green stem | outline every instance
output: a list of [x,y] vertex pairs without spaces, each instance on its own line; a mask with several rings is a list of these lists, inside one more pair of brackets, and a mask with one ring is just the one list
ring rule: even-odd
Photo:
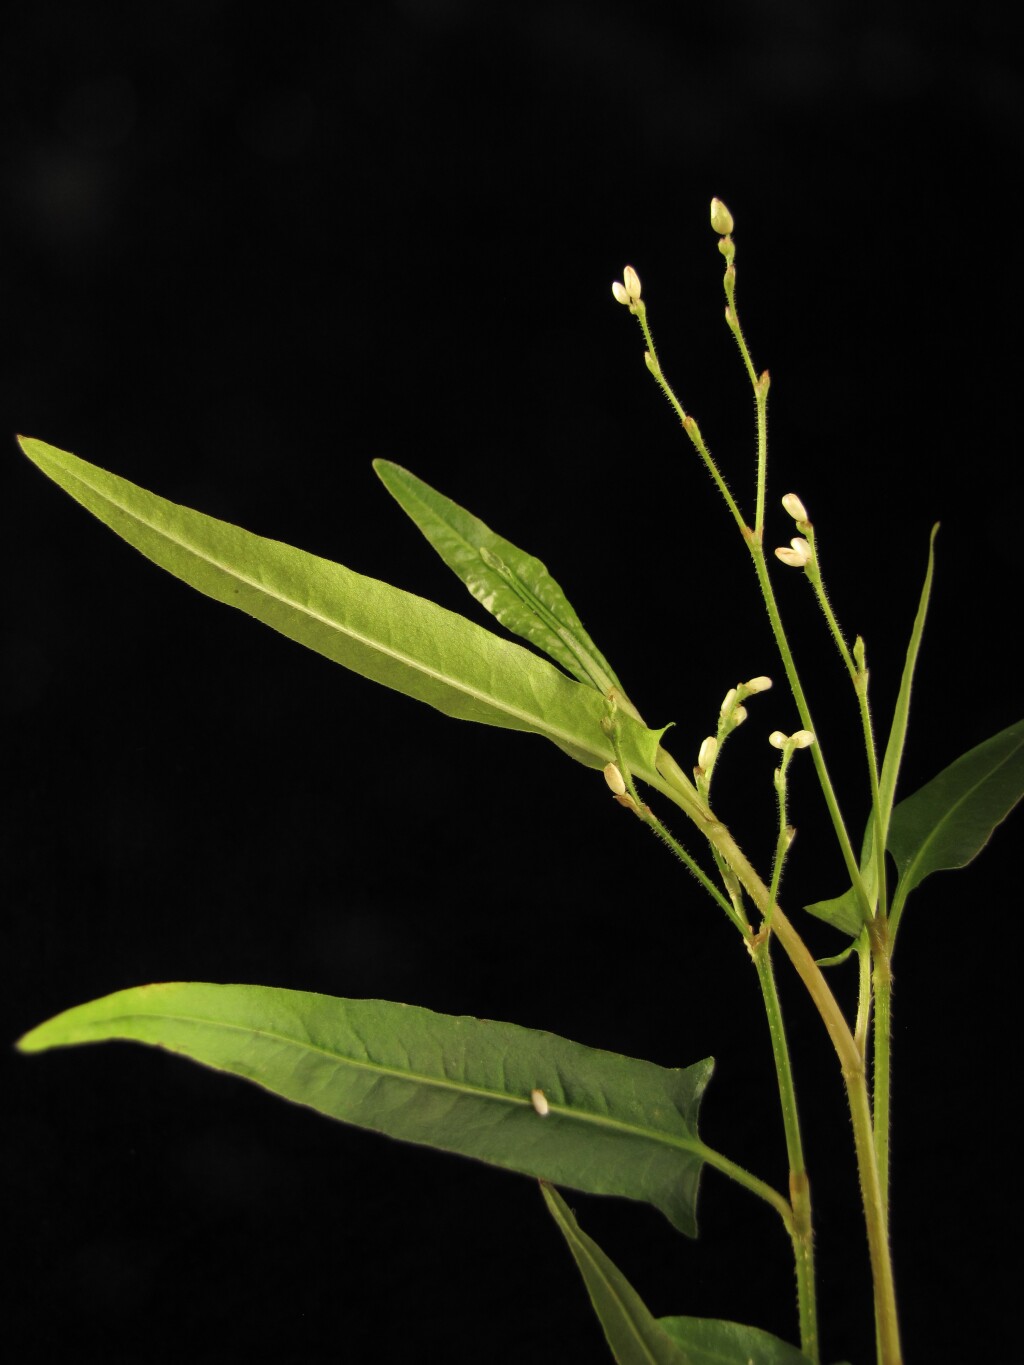
[[794,1229],[794,1217],[792,1208],[786,1198],[766,1182],[715,1150],[698,1141],[687,1147],[708,1165],[718,1170],[767,1203],[778,1213],[791,1237]]
[[772,909],[777,900],[782,871],[791,841],[791,833],[787,821],[787,780],[786,773],[788,762],[792,755],[791,748],[784,755],[776,774],[775,783],[777,789],[779,825],[769,893],[769,908],[763,927],[769,928]]
[[876,1329],[879,1361],[884,1365],[898,1365],[902,1360],[891,1258],[888,1241],[886,1213],[875,1154],[871,1109],[864,1070],[862,1066],[852,1073],[844,1072],[850,1108],[866,1224],[874,1288]]
[[813,524],[809,522],[797,521],[798,529],[805,533],[811,550],[811,558],[804,571],[814,591],[831,633],[853,684],[857,686],[858,670],[834,613],[822,579],[818,558],[815,534]]
[[734,247],[728,235],[719,243],[727,262],[723,283],[727,300],[726,321],[737,343],[747,373],[754,390],[757,426],[757,468],[754,534],[760,542],[763,535],[766,489],[767,453],[767,399],[770,382],[768,370],[758,377],[739,319],[735,301],[736,273],[734,262]]
[[757,439],[758,443],[755,524],[755,534],[759,541],[763,539],[765,511],[767,459],[767,399],[770,380],[767,370],[754,385],[757,425]]
[[732,259],[729,259],[725,273],[723,283],[727,299],[726,321],[735,338],[752,385],[757,386],[758,379],[751,355],[741,328],[735,302],[735,293],[736,271]]
[[872,1009],[871,972],[871,955],[865,934],[861,934],[855,945],[858,956],[858,1007],[854,1035],[861,1059],[866,1061]]
[[[877,905],[870,905],[872,915],[879,914],[884,919],[887,914],[887,897],[884,852],[887,835],[888,813],[883,807],[868,688],[869,674],[866,664],[864,641],[858,637],[852,655],[833,610],[821,575],[814,529],[811,523],[799,522],[799,528],[805,531],[811,548],[811,558],[805,570],[854,688],[863,735],[869,775],[873,816],[873,854],[876,877]],[[877,953],[879,946],[877,937],[872,937],[872,948]]]
[[684,430],[694,446],[727,505],[734,520],[741,531],[745,529],[745,522],[741,512],[717,465],[706,446],[696,420],[686,412],[663,373],[646,315],[646,306],[639,300],[633,309],[642,330],[647,346],[647,365],[652,375],[675,412]]
[[890,1049],[891,1031],[891,979],[888,973],[875,973],[875,1007],[876,1015],[873,1089],[874,1111],[874,1146],[883,1208],[887,1218],[889,1193],[891,1061]]
[[[767,571],[763,546],[748,529],[745,536],[752,558],[782,662],[803,727],[816,734],[809,706],[806,699]],[[873,908],[868,897],[864,881],[843,820],[822,751],[821,742],[815,742],[809,749],[848,875],[857,895],[863,917],[867,922],[872,916]]]
[[750,954],[757,970],[765,1006],[775,1063],[789,1165],[789,1187],[793,1217],[792,1238],[795,1262],[802,1352],[816,1365],[819,1359],[813,1231],[810,1187],[805,1164],[791,1061],[770,953],[770,935],[757,936]]
[[[865,1069],[856,1041],[822,973],[803,940],[777,903],[772,909],[772,932],[776,935],[809,992],[838,1055],[850,1109],[872,1273],[875,1314],[881,1365],[900,1365],[901,1359],[896,1303],[885,1208],[876,1158]],[[726,827],[710,815],[703,832],[732,869],[762,915],[768,914],[768,891]]]
[[[745,935],[749,932],[749,927],[737,904],[726,898],[683,845],[675,839],[642,798],[635,785],[633,777],[624,758],[618,728],[613,719],[608,731],[615,751],[619,769],[631,800],[634,813],[650,828],[683,863],[717,904],[721,907],[735,927]],[[679,771],[673,760],[670,760],[672,769]]]

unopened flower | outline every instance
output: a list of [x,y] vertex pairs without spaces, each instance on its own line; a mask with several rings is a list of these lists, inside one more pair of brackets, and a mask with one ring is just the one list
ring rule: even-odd
[[778,547],[775,551],[776,557],[789,566],[800,568],[805,567],[812,557],[811,546],[804,537],[794,537],[790,543],[791,547]]
[[720,714],[724,716],[729,710],[735,702],[738,694],[737,688],[734,687],[729,689],[720,707]]
[[623,274],[623,280],[613,282],[612,287],[613,295],[617,302],[631,308],[640,301],[641,291],[641,286],[639,278],[633,267],[626,265]]
[[769,744],[778,749],[785,749],[788,745],[795,749],[807,748],[815,742],[815,737],[812,731],[802,729],[789,736],[780,731],[773,731],[769,737]]
[[800,498],[794,493],[788,493],[781,499],[783,507],[792,518],[797,521],[807,521],[808,518],[806,510]]
[[703,741],[700,748],[698,758],[698,766],[705,773],[714,762],[718,748],[718,740],[713,736],[708,736]]
[[768,690],[773,686],[772,681],[768,676],[760,675],[747,681],[743,685],[747,692],[753,694],[759,693]]
[[622,796],[626,791],[626,786],[621,772],[615,763],[610,762],[603,769],[604,776],[607,784],[615,796]]
[[730,212],[724,203],[716,197],[711,200],[710,219],[713,230],[723,236],[731,234],[734,229],[734,221]]
[[748,715],[747,709],[741,705],[734,708],[731,717],[732,723],[735,727],[741,724],[747,719]]

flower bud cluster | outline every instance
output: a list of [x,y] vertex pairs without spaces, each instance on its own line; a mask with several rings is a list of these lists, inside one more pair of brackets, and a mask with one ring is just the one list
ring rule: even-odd
[[788,748],[795,749],[804,749],[815,743],[815,737],[812,731],[801,729],[788,736],[780,731],[773,731],[769,737],[769,743],[774,747],[781,750]]
[[814,556],[809,543],[804,537],[793,537],[790,543],[790,547],[776,547],[775,552],[776,557],[783,563],[796,568],[805,568]]
[[[809,541],[801,535],[792,539],[789,547],[778,547],[775,551],[776,557],[782,562],[792,567],[804,568],[814,559],[814,552]],[[801,531],[810,532],[811,524],[804,504],[798,495],[792,492],[785,494],[781,500],[783,508],[794,520]]]
[[638,275],[632,266],[627,265],[624,270],[622,282],[616,281],[612,283],[612,293],[617,302],[630,308],[630,312],[635,312],[641,298],[641,285]]

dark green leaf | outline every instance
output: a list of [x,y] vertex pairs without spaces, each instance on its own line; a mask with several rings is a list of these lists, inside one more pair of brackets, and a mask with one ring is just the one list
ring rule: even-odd
[[808,1365],[807,1357],[794,1347],[765,1331],[725,1321],[686,1317],[654,1317],[624,1275],[595,1242],[580,1229],[571,1211],[555,1189],[542,1183],[544,1197],[575,1258],[613,1354],[619,1365]]
[[[859,936],[864,926],[860,900],[852,885],[840,896],[806,905],[805,910],[855,939]],[[870,814],[863,841],[860,862],[861,872],[868,895],[873,904],[877,889],[873,836],[873,815]]]
[[808,1365],[808,1357],[796,1347],[764,1330],[727,1321],[690,1317],[663,1317],[658,1320],[660,1325],[684,1352],[684,1357],[694,1365]]
[[614,688],[621,706],[639,720],[610,665],[594,644],[562,590],[541,561],[492,531],[484,522],[399,465],[378,458],[373,465],[383,483],[448,566],[462,580],[474,597],[510,631],[541,649],[581,682],[588,683],[606,696]]
[[[423,599],[323,559],[180,506],[42,442],[25,438],[20,442],[26,454],[56,483],[147,557],[210,597],[242,610],[302,644],[375,681],[423,701],[454,717],[545,735],[580,762],[600,768],[616,757],[602,726],[608,706],[592,688],[575,682],[535,654]],[[638,778],[662,789],[665,785],[655,768],[660,732],[649,731],[620,711],[618,719],[627,763]]]
[[704,1148],[696,1135],[699,1104],[713,1065],[709,1058],[680,1071],[590,1048],[550,1034],[492,1021],[442,1015],[422,1008],[380,1001],[347,1000],[269,987],[171,982],[125,990],[61,1013],[24,1036],[17,1045],[25,1052],[120,1038],[156,1045],[242,1077],[336,1119],[595,1193],[618,1195],[652,1203],[682,1232],[696,1236],[695,1204]]
[[901,906],[910,892],[934,871],[964,867],[976,857],[999,825],[1024,794],[1024,721],[1019,721],[961,756],[922,788],[894,807],[890,826],[889,847],[899,870],[898,892]]
[[[888,830],[892,807],[906,736],[913,679],[927,615],[934,569],[934,545],[938,527],[936,523],[931,532],[927,567],[909,642],[879,782],[879,793],[884,833]],[[851,887],[840,896],[805,906],[808,912],[856,939],[864,924],[862,904],[855,888]],[[879,893],[874,840],[874,812],[869,815],[863,840],[859,866],[869,902],[875,908]]]
[[[937,523],[932,529],[925,577],[908,647],[879,782],[880,796],[883,815],[882,833],[887,833],[906,736],[913,679],[927,615],[934,570],[934,549],[935,539],[939,528]],[[873,904],[875,888],[871,887]]]
[[804,907],[807,912],[826,922],[852,938],[856,938],[862,930],[864,922],[859,912],[859,899],[852,887],[838,897],[809,904]]
[[669,1333],[659,1324],[626,1278],[593,1240],[580,1229],[570,1209],[550,1185],[542,1184],[542,1190],[549,1209],[565,1238],[581,1272],[595,1312],[600,1321],[610,1348],[618,1365],[691,1365],[692,1358],[678,1347]]

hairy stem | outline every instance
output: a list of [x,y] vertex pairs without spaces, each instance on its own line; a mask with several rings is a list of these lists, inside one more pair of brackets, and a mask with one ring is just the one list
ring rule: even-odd
[[[778,905],[772,908],[772,932],[777,936],[817,1008],[839,1058],[850,1109],[872,1273],[876,1323],[881,1365],[900,1365],[899,1329],[885,1207],[876,1156],[865,1068],[857,1043],[827,982],[799,933]],[[704,829],[705,836],[729,865],[763,916],[768,912],[769,891],[734,840],[728,828],[711,816]]]
[[775,1063],[789,1165],[789,1185],[793,1218],[792,1237],[797,1282],[798,1306],[802,1351],[816,1365],[819,1358],[813,1231],[810,1186],[805,1165],[800,1125],[789,1050],[770,955],[770,935],[758,935],[750,950],[756,968],[765,1006]]

